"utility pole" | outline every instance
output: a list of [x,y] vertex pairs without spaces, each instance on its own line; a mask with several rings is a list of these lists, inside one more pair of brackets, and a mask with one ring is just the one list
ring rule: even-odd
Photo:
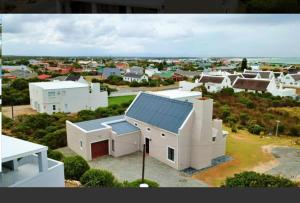
[[148,188],[149,187],[148,184],[144,183],[144,179],[145,167],[145,158],[146,150],[146,146],[147,145],[143,144],[143,157],[142,172],[142,183],[140,184],[140,188]]
[[147,145],[143,144],[143,156],[142,171],[142,183],[144,183],[144,179],[145,165],[145,152],[146,146]]
[[276,131],[276,136],[278,136],[278,129],[280,121],[279,120],[275,121],[277,122]]

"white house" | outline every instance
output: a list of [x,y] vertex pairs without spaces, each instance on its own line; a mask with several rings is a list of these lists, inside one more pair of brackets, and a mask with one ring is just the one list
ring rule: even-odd
[[151,92],[152,94],[168,98],[173,99],[179,100],[182,101],[192,101],[193,99],[200,98],[202,97],[202,93],[198,91],[194,91],[184,90],[180,88],[178,89],[167,90]]
[[296,73],[298,74],[288,74],[282,77],[281,81],[283,85],[293,87],[299,88],[300,86],[300,73]]
[[257,74],[257,77],[255,78],[267,79],[271,80],[271,79],[275,78],[275,76],[273,72],[274,71],[260,71],[254,70],[256,71],[252,70],[244,70],[244,73],[247,74]]
[[47,158],[47,153],[48,147],[26,141],[11,137],[2,135],[0,139],[2,139],[2,149],[1,151],[2,159],[0,162],[2,165],[2,171],[0,171],[0,187],[64,187],[64,166],[61,162],[51,159]]
[[202,75],[198,82],[202,85],[204,85],[206,88],[208,92],[218,92],[222,90],[224,88],[231,87],[231,80],[226,76],[214,76]]
[[[148,155],[178,170],[182,170],[191,167],[195,169],[201,169],[211,166],[214,159],[225,155],[226,139],[228,133],[222,130],[222,120],[212,119],[213,111],[213,100],[205,98],[194,98],[187,102],[151,93],[140,93],[135,99],[126,111],[125,115],[99,119],[76,123],[66,121],[68,147],[87,160],[91,160],[101,156],[108,155],[115,157],[119,157],[139,151],[143,150],[145,144],[145,150]],[[170,96],[174,94],[166,94]]]
[[159,74],[161,72],[156,68],[149,68],[145,69],[145,74],[149,76],[150,77],[151,77],[155,74]]
[[271,93],[274,96],[278,96],[285,97],[287,96],[295,98],[297,96],[296,94],[296,90],[294,89],[286,88],[282,88],[282,85],[278,88],[277,86],[274,77],[272,80],[260,79],[239,78],[237,78],[233,85],[234,91],[237,92],[245,91],[262,93],[267,92]]
[[82,110],[94,110],[99,107],[108,107],[108,95],[107,91],[100,91],[100,83],[92,83],[91,85],[83,83],[70,81],[54,81],[52,82],[39,82],[29,83],[30,101],[31,107],[37,111],[41,113],[46,113],[51,114],[57,112],[73,113],[78,112]]
[[123,79],[124,81],[133,82],[135,81],[139,83],[143,81],[143,80],[148,81],[148,76],[144,74],[138,74],[130,72],[126,73],[125,73],[123,77]]

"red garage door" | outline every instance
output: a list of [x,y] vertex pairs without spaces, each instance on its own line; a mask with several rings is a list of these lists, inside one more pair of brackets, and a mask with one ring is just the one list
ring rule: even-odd
[[106,141],[101,141],[96,143],[92,143],[91,146],[92,155],[92,159],[105,155],[108,155],[109,154],[108,149],[108,140],[104,140]]

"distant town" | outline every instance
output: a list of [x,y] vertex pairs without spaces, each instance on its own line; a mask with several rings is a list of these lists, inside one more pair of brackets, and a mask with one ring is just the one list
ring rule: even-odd
[[[104,169],[114,174],[116,180],[121,181],[120,177],[125,177],[125,182],[114,183],[113,187],[129,187],[146,181],[140,179],[141,162],[136,163],[142,156],[141,152],[146,153],[146,176],[148,185],[167,187],[200,187],[230,185],[230,177],[241,171],[254,171],[249,173],[264,173],[284,176],[289,182],[290,186],[295,185],[299,178],[298,165],[291,168],[292,158],[286,158],[286,164],[269,155],[275,153],[285,157],[287,151],[296,157],[300,143],[300,110],[300,65],[297,58],[173,58],[97,57],[40,57],[4,56],[2,60],[2,104],[4,143],[20,145],[39,150],[38,157],[32,156],[17,163],[13,155],[6,157],[7,163],[3,166],[20,170],[8,172],[0,186],[31,186],[31,182],[21,182],[21,174],[27,170],[25,166],[30,162],[39,163],[31,166],[42,172],[47,171],[47,178],[53,180],[46,184],[37,173],[31,176],[37,185],[77,187],[81,186],[94,187],[89,182],[90,178],[89,173],[100,173]],[[80,166],[75,174],[72,169]],[[120,170],[121,165],[129,170]],[[184,179],[181,173],[187,174]],[[159,169],[159,173],[152,172]],[[18,177],[12,180],[11,176]]]

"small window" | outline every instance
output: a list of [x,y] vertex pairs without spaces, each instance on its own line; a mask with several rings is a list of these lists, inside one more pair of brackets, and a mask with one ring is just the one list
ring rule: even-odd
[[48,92],[48,96],[50,97],[55,96],[55,92]]
[[175,162],[174,161],[174,153],[175,155],[174,151],[176,151],[172,148],[168,147],[168,160]]
[[84,142],[80,141],[80,146],[81,150],[83,147],[83,143]]
[[136,126],[138,126],[138,124],[136,123],[133,124]]
[[111,146],[113,153],[115,150],[115,144],[114,140],[111,140]]
[[147,128],[147,131],[151,131],[151,129],[149,128]]
[[51,106],[53,107],[53,111],[57,110],[56,109],[56,105]]
[[161,136],[164,137],[165,137],[165,133],[162,133]]
[[216,137],[213,137],[212,140],[214,143],[216,141]]

